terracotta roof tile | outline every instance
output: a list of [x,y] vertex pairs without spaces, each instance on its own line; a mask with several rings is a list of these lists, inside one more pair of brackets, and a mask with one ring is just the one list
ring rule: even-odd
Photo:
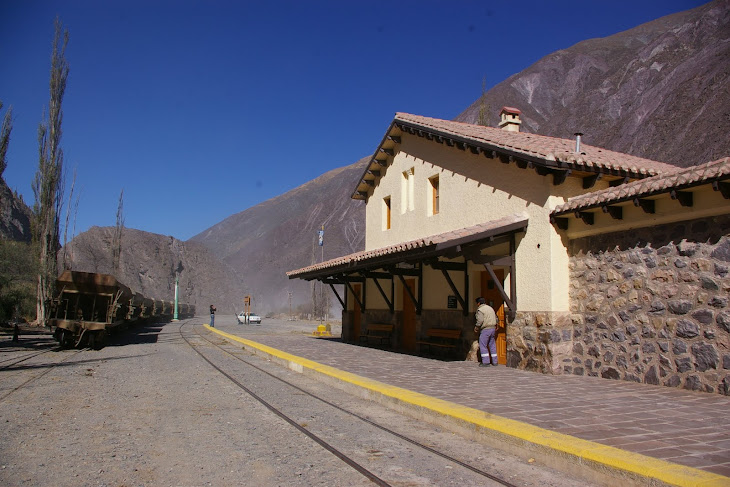
[[527,222],[528,218],[526,214],[522,213],[460,229],[400,243],[385,247],[366,251],[362,251],[339,257],[320,263],[312,265],[299,269],[287,272],[287,277],[292,278],[315,271],[320,271],[347,265],[354,265],[384,256],[421,248],[434,247],[441,245],[447,245],[451,242],[457,245],[459,240],[489,232],[495,233],[502,229],[511,225]]
[[470,140],[477,144],[487,145],[550,161],[558,161],[568,164],[582,164],[599,169],[612,169],[630,171],[649,176],[674,171],[676,166],[613,151],[581,143],[581,154],[574,153],[575,141],[571,139],[564,139],[520,132],[511,132],[497,128],[444,120],[404,113],[397,113],[393,123],[403,122],[429,130]]
[[673,172],[636,181],[622,185],[574,197],[565,203],[556,207],[550,214],[557,215],[597,206],[613,202],[635,198],[657,193],[667,192],[675,188],[700,185],[715,180],[730,176],[730,158],[726,158],[687,168],[675,168]]

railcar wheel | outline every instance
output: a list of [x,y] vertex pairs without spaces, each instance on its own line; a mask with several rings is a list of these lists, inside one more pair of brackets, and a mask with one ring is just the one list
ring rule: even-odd
[[61,348],[69,348],[71,344],[72,339],[71,334],[68,330],[62,328],[57,330],[59,344]]
[[105,346],[106,342],[106,330],[100,330],[94,332],[90,334],[89,339],[89,347],[94,350],[101,350]]

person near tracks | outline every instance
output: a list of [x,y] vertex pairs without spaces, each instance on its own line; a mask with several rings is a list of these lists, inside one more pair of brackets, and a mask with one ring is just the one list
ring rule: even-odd
[[497,322],[497,317],[493,308],[485,303],[486,301],[482,296],[475,299],[478,306],[475,315],[476,323],[473,331],[478,334],[481,359],[479,366],[484,367],[493,365],[498,366],[495,338],[495,334]]
[[214,327],[214,323],[216,307],[212,304],[210,306],[210,326],[213,327]]

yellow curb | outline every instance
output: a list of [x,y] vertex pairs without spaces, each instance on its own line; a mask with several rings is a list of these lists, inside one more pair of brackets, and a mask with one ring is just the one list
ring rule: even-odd
[[209,327],[206,323],[206,328],[233,341],[238,342],[297,365],[407,403],[483,428],[488,429],[509,437],[560,452],[579,459],[597,463],[611,468],[643,477],[654,479],[671,485],[693,487],[726,487],[730,485],[730,477],[720,475],[694,468],[673,463],[541,428],[535,426],[443,400],[360,376],[325,365],[249,340]]

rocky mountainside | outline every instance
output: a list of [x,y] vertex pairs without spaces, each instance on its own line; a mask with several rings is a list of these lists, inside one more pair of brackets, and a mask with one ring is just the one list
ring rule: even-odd
[[[478,124],[480,109],[487,108],[488,124],[496,127],[501,106],[513,106],[522,110],[522,131],[567,138],[582,131],[586,143],[682,166],[693,165],[730,155],[730,5],[730,0],[718,0],[698,8],[669,16],[606,38],[588,40],[554,53],[494,87],[463,112],[456,120]],[[168,237],[126,229],[119,280],[150,297],[172,299],[175,269],[181,268],[181,299],[196,305],[200,315],[213,302],[222,313],[241,308],[243,295],[252,294],[255,312],[287,310],[290,291],[293,306],[311,301],[311,283],[287,279],[284,272],[364,248],[364,204],[349,197],[365,167],[366,158],[349,166],[333,170],[289,192],[231,216],[184,243]],[[111,272],[111,228],[94,228],[75,238],[68,246],[74,270]],[[11,199],[2,192],[0,203],[1,232],[21,221],[5,209]],[[325,225],[325,246],[316,246],[316,230]]]
[[730,67],[730,0],[717,0],[698,8],[664,17],[610,37],[586,40],[566,49],[550,54],[523,71],[498,84],[457,117],[457,121],[478,123],[480,107],[488,108],[488,125],[497,126],[499,109],[506,105],[522,110],[522,131],[571,139],[574,133],[582,132],[585,143],[685,167],[714,160],[730,155]]
[[17,197],[2,178],[0,178],[0,239],[29,242],[31,241],[31,228],[30,224],[31,214],[31,209],[23,202],[22,198]]
[[[317,262],[361,250],[364,246],[364,203],[349,198],[369,158],[365,158],[349,166],[333,170],[289,192],[229,217],[193,238],[189,242],[202,244],[234,271],[245,293],[252,296],[254,308],[263,311],[288,309],[289,292],[292,292],[292,306],[311,301],[311,283],[295,280],[289,280],[285,273]],[[324,225],[324,247],[317,244],[317,231]]]
[[[150,298],[174,301],[175,274],[179,271],[179,301],[196,305],[196,313],[205,315],[209,304],[215,304],[219,311],[232,313],[242,296],[238,280],[234,272],[213,255],[207,248],[194,242],[183,242],[171,237],[125,228],[122,235],[122,249],[119,271],[113,271],[111,245],[114,227],[93,227],[72,240],[66,247],[67,267],[78,271],[114,274],[120,282]],[[58,264],[63,265],[64,254],[62,249]]]

